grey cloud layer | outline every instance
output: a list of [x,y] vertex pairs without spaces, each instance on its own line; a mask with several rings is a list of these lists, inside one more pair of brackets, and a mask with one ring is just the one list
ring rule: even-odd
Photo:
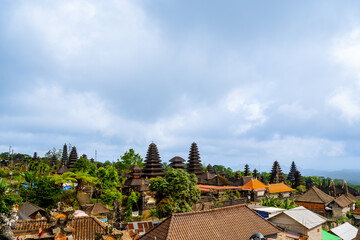
[[[133,147],[145,157],[147,145],[152,141],[157,142],[162,158],[166,161],[176,154],[185,157],[192,141],[198,141],[204,163],[225,164],[234,168],[243,168],[243,163],[250,163],[252,167],[268,168],[276,158],[286,166],[294,159],[302,168],[321,167],[324,160],[328,162],[327,169],[335,169],[340,158],[344,162],[351,163],[358,156],[360,108],[358,77],[358,21],[340,24],[323,17],[327,24],[320,35],[318,24],[307,26],[307,34],[301,33],[295,38],[296,28],[303,29],[304,10],[300,9],[292,16],[283,13],[272,20],[258,14],[258,22],[251,22],[253,15],[237,16],[233,11],[222,6],[223,13],[216,12],[216,7],[211,5],[197,17],[190,14],[188,20],[173,11],[174,16],[137,1],[69,1],[31,2],[5,5],[0,13],[4,13],[0,23],[0,46],[1,78],[0,151],[7,151],[9,145],[13,145],[16,151],[43,153],[54,146],[58,148],[66,142],[77,146],[80,152],[92,156],[97,148],[100,160],[114,160],[128,148]],[[321,4],[313,4],[308,17],[315,20],[318,16],[327,16]],[[158,7],[174,11],[168,4],[158,2]],[[344,7],[340,10],[350,14],[354,10]],[[250,11],[256,12],[253,6],[243,5]],[[214,13],[214,19],[207,21],[209,13]],[[227,9],[232,17],[224,20]],[[185,27],[179,27],[181,18]],[[218,22],[217,26],[212,25],[213,21]]]

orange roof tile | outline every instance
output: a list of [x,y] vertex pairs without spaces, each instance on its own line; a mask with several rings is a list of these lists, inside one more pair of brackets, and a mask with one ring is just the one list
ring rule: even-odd
[[258,189],[262,189],[266,190],[267,186],[263,184],[263,183],[256,179],[253,179],[249,181],[249,182],[242,186],[244,188],[248,188],[252,190]]
[[295,189],[290,188],[290,187],[283,183],[279,183],[275,184],[270,184],[268,187],[269,192],[270,194],[277,193],[286,192],[295,191]]

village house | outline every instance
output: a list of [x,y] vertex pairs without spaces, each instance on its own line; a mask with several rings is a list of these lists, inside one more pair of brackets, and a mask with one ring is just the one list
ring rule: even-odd
[[265,196],[265,193],[267,189],[267,186],[263,184],[263,183],[256,179],[253,179],[249,181],[249,182],[242,186],[243,191],[248,191],[251,201],[255,201]]
[[213,240],[220,239],[227,239],[248,240],[253,233],[258,232],[270,239],[274,239],[283,240],[288,239],[282,230],[260,216],[245,205],[236,205],[234,206],[219,208],[211,210],[182,213],[173,214],[141,237],[138,239],[145,240],[192,240],[209,239]]
[[290,232],[294,232],[295,233],[300,234],[304,237],[306,237],[302,239],[317,240],[322,239],[322,225],[326,222],[325,218],[324,218],[309,210],[302,206],[288,210],[284,211],[276,215],[269,218],[269,221],[278,226]]
[[303,206],[308,209],[313,211],[318,212],[324,213],[326,211],[330,211],[331,213],[331,208],[327,208],[330,203],[333,202],[334,198],[328,195],[319,189],[315,186],[313,186],[305,193],[299,197],[295,199],[295,203],[300,206]]
[[268,189],[267,187],[269,194],[277,198],[288,198],[292,195],[290,194],[295,191],[295,190],[283,183],[278,183],[274,184],[269,184]]
[[46,215],[46,211],[43,209],[29,202],[25,202],[24,204],[20,206],[17,212],[18,217],[22,220],[31,219],[40,219]]
[[15,228],[13,232],[15,238],[20,240],[31,239],[62,239],[85,240],[95,240],[99,236],[105,240],[114,240],[115,236],[119,236],[123,235],[123,240],[129,240],[131,239],[127,232],[122,232],[115,230],[109,231],[109,228],[103,223],[95,217],[83,216],[85,217],[71,217],[68,214],[58,213],[56,215],[47,219],[42,219],[38,220],[34,219],[26,220],[18,220]]
[[328,206],[331,208],[333,217],[336,218],[341,218],[345,216],[347,212],[354,210],[354,205],[353,201],[352,201],[344,195],[341,195],[341,196],[333,200]]

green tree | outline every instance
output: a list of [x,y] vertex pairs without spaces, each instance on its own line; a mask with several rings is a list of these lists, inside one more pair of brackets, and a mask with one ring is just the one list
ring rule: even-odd
[[44,208],[54,207],[59,198],[62,191],[61,185],[55,183],[55,181],[48,176],[41,175],[36,177],[32,184],[32,187],[30,187],[30,183],[28,181],[28,187],[22,186],[20,189],[20,195],[25,201],[29,201]]
[[7,214],[12,209],[14,205],[20,203],[22,199],[21,198],[21,197],[12,190],[8,181],[4,179],[0,179],[0,213]]
[[73,168],[70,170],[73,172],[88,172],[90,169],[91,162],[87,159],[82,157],[81,155],[80,158],[76,160],[76,161]]
[[100,195],[101,201],[102,199],[103,204],[110,206],[113,206],[116,199],[118,199],[121,205],[122,199],[122,195],[117,189],[113,188],[114,189],[107,189]]
[[155,192],[156,206],[157,211],[160,218],[168,216],[172,213],[185,212],[193,211],[191,207],[200,199],[200,189],[196,186],[197,182],[197,178],[194,174],[190,174],[186,172],[181,169],[169,169],[163,178],[160,177],[151,179],[150,184],[150,190]]
[[139,155],[141,154],[136,154],[134,150],[132,148],[128,150],[130,151],[125,152],[123,156],[121,156],[121,160],[117,159],[117,161],[115,164],[116,168],[118,169],[119,173],[126,171],[132,167],[135,163],[139,166],[143,168],[144,166],[143,158]]
[[134,208],[137,210],[139,210],[138,203],[140,197],[140,193],[135,191],[132,191],[130,195],[128,196],[127,201],[127,205],[126,210],[127,208],[126,215],[126,221],[133,221],[132,213]]

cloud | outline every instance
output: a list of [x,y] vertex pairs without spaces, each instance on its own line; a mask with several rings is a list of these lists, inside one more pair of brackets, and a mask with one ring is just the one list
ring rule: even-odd
[[352,124],[358,122],[360,119],[360,99],[359,95],[360,93],[360,89],[345,87],[339,87],[335,92],[330,98],[328,102],[328,104],[337,110],[341,113],[341,118],[345,120],[349,123]]
[[8,34],[16,38],[21,38],[25,37],[35,40],[34,43],[54,61],[64,68],[74,68],[74,66],[84,68],[88,68],[111,65],[107,67],[127,68],[136,62],[148,61],[158,53],[160,45],[159,29],[152,22],[141,8],[132,1],[124,0],[119,1],[115,0],[110,0],[106,2],[65,0],[66,1],[53,1],[45,3],[38,3],[22,2],[14,11],[8,25]]
[[360,29],[354,29],[348,34],[344,36],[335,39],[334,41],[333,54],[337,62],[353,70],[359,71],[360,63],[360,57],[359,59],[360,51]]
[[287,116],[287,117],[291,117],[301,119],[309,119],[313,117],[317,114],[317,111],[314,109],[306,109],[297,101],[290,104],[283,104],[278,107],[278,109],[279,113],[280,113]]
[[360,64],[360,29],[356,28],[344,36],[336,38],[334,41],[332,52],[335,62],[342,66],[346,73],[334,91],[329,97],[327,102],[329,106],[340,112],[340,117],[351,124],[358,122],[360,119],[360,70],[359,72]]

